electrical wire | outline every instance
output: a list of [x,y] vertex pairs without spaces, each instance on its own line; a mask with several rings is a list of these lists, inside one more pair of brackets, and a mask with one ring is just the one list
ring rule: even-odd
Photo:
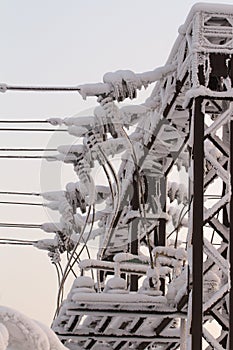
[[32,151],[39,152],[52,152],[52,151],[56,152],[58,150],[55,148],[50,149],[42,148],[0,148],[0,152],[34,152]]
[[34,244],[30,243],[26,243],[28,242],[23,243],[15,242],[9,242],[5,241],[7,242],[0,241],[0,245],[10,245],[25,246],[31,246]]
[[80,234],[80,236],[73,249],[71,253],[70,259],[68,261],[64,270],[63,275],[60,286],[59,286],[57,298],[57,306],[54,317],[57,315],[60,307],[60,304],[62,300],[61,298],[65,282],[67,278],[69,272],[70,264],[72,260],[78,246],[79,245],[86,228],[90,214],[91,210],[91,206],[90,204],[88,211],[82,231]]
[[25,224],[21,223],[23,224],[17,223],[0,223],[0,227],[5,228],[3,227],[7,228],[5,227],[12,228],[40,228],[41,230],[41,225],[39,224]]
[[30,156],[24,155],[8,155],[6,156],[0,155],[0,159],[48,159],[59,160],[54,156],[40,156],[34,155]]
[[1,238],[0,241],[0,245],[11,245],[32,246],[36,243],[37,243],[37,241],[25,240],[16,239],[6,238]]
[[75,91],[79,92],[81,90],[79,87],[75,86],[71,87],[71,86],[66,87],[52,86],[22,86],[3,84],[5,85],[1,85],[1,92],[4,92],[8,90],[17,91],[21,91],[40,92],[52,92]]
[[[169,233],[168,232],[167,239],[171,237],[170,236],[175,232],[177,232],[177,230],[179,230],[181,223],[185,216],[190,210],[192,201],[193,199],[193,195],[192,195],[190,200],[188,206],[187,210],[186,211],[183,215],[182,214],[185,207],[187,206],[185,203],[184,206],[181,211],[179,215],[178,222],[177,226]],[[181,218],[181,214],[182,216]]]
[[0,123],[4,124],[8,124],[8,123],[12,124],[27,123],[31,124],[34,123],[41,123],[39,124],[45,123],[49,123],[50,125],[50,121],[48,120],[14,120],[8,119],[10,120],[0,120]]
[[[71,266],[71,268],[73,267],[76,262],[77,262],[83,251],[86,247],[88,258],[91,259],[91,257],[88,246],[87,245],[88,240],[89,242],[90,235],[91,235],[94,224],[95,218],[95,207],[93,204],[93,212],[91,224],[89,231],[89,232],[85,241],[84,240],[82,236],[83,244],[84,244],[80,251],[78,253]],[[91,269],[92,278],[94,278],[93,271],[93,269]]]
[[13,205],[24,205],[28,206],[26,205],[33,206],[44,206],[44,204],[42,203],[32,203],[26,202],[28,203],[24,202],[16,202],[4,201],[0,201],[0,204]]
[[105,165],[103,164],[102,166],[106,176],[107,180],[108,181],[111,193],[112,201],[114,207],[114,193],[113,188],[109,174],[107,169]]
[[18,131],[27,132],[68,132],[68,129],[51,129],[47,128],[49,129],[42,128],[44,129],[38,128],[40,129],[36,128],[0,128],[0,131],[7,131],[7,132],[11,131],[15,131],[20,132]]
[[5,240],[10,241],[22,243],[27,242],[27,243],[31,243],[33,244],[39,242],[37,241],[28,240],[16,239],[4,238],[0,238],[0,241],[7,241]]
[[111,221],[109,225],[109,229],[107,231],[103,240],[103,245],[101,249],[98,254],[98,258],[101,260],[107,248],[107,246],[112,235],[114,231],[115,227],[113,227],[113,224],[118,214],[120,206],[120,184],[117,176],[114,169],[103,151],[99,146],[99,150],[106,162],[111,171],[115,181],[116,185],[116,193],[117,199],[116,204],[114,209],[114,213],[112,217]]
[[150,257],[150,262],[152,270],[154,266],[154,265],[152,253],[152,248],[150,244],[149,235],[148,231],[146,228],[146,215],[145,202],[143,192],[143,188],[140,174],[138,168],[138,164],[136,155],[134,147],[128,135],[125,131],[123,127],[121,127],[126,139],[130,146],[131,150],[131,155],[135,165],[135,170],[137,178],[137,182],[138,198],[142,198],[142,211],[141,208],[141,204],[139,199],[139,211],[144,232],[146,233],[146,239]]
[[6,191],[0,191],[0,194],[7,195],[18,195],[22,196],[20,195],[25,196],[41,196],[41,194],[40,193],[32,192],[22,192]]
[[57,263],[53,262],[53,264],[55,267],[57,273],[58,283],[58,287],[60,284],[61,278],[59,269],[57,265]]

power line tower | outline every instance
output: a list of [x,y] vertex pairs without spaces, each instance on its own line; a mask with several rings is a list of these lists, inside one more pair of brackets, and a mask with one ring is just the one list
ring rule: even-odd
[[[99,260],[80,262],[81,271],[92,267],[98,270],[99,280],[99,293],[94,293],[94,286],[86,276],[77,279],[66,302],[62,306],[54,328],[64,342],[72,349],[96,349],[101,347],[115,349],[149,349],[161,347],[161,349],[202,349],[205,343],[208,349],[233,349],[233,331],[230,325],[233,310],[231,282],[233,257],[232,234],[232,201],[231,196],[233,163],[232,159],[233,125],[232,116],[233,54],[233,6],[204,4],[194,6],[185,23],[179,30],[179,35],[166,65],[169,69],[158,81],[151,96],[141,108],[144,120],[138,123],[133,136],[124,136],[124,130],[114,123],[116,139],[121,137],[132,153],[124,158],[116,180],[112,200],[118,201],[113,208],[117,208],[110,221],[105,221],[105,233],[99,253]],[[118,72],[118,85],[113,98],[119,101],[131,95],[129,73]],[[177,166],[188,168],[188,194],[184,194],[184,188],[170,181]],[[116,123],[122,120],[113,109],[112,93],[102,97],[102,106],[106,112]],[[167,234],[167,218],[170,214],[175,222],[173,233]],[[177,210],[170,206],[174,199],[185,204],[177,217]],[[148,246],[148,268],[141,254],[141,245]],[[102,288],[106,274],[115,272],[115,276]],[[179,229],[187,218],[188,228]],[[148,274],[139,289],[142,274]],[[83,294],[82,289],[89,288],[93,293]],[[173,247],[170,241],[173,236]],[[127,280],[129,287],[124,286]],[[137,118],[140,110],[136,110]],[[134,83],[137,88],[136,77]]]
[[[67,347],[74,350],[83,349],[167,349],[233,349],[233,331],[230,325],[233,309],[232,286],[233,241],[232,213],[233,129],[232,111],[233,107],[233,7],[225,5],[197,4],[192,9],[180,31],[165,67],[137,75],[127,70],[104,75],[104,83],[83,85],[72,89],[79,92],[84,96],[96,95],[101,106],[94,111],[94,116],[86,118],[50,119],[51,124],[65,124],[71,134],[83,138],[83,144],[59,147],[57,159],[73,164],[79,179],[79,183],[69,184],[61,194],[44,194],[45,198],[53,201],[51,208],[57,203],[62,216],[60,225],[48,224],[42,225],[43,230],[56,233],[55,241],[36,243],[39,248],[48,248],[54,263],[59,262],[59,254],[65,251],[69,254],[68,263],[63,273],[59,291],[57,316],[52,327]],[[157,80],[151,96],[140,106],[120,107],[119,103],[127,98],[134,99],[139,88]],[[74,272],[77,262],[82,274],[76,278],[66,300],[60,305],[63,287],[69,273]],[[97,257],[92,259],[88,247],[88,241],[100,235],[100,242]],[[92,170],[98,164],[102,169],[102,174],[107,180],[107,187],[97,178],[94,182]],[[90,258],[78,262],[84,248],[88,253]],[[111,156],[115,156],[119,160],[114,168]],[[3,84],[0,90],[15,89]],[[93,276],[85,275],[87,270],[92,270]]]

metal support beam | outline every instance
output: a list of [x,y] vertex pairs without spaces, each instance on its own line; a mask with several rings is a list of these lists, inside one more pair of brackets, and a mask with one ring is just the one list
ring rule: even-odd
[[[233,150],[232,152],[233,146],[233,121],[231,118],[230,125],[230,192],[231,196],[230,201],[230,219],[231,217],[230,224],[229,246],[229,253],[230,275],[230,285],[229,306],[229,322],[230,326],[232,323],[233,317],[233,289],[232,285],[233,281],[233,218],[233,198],[232,194],[233,184]],[[231,326],[229,328],[229,349],[233,349],[233,327]]]
[[192,239],[193,254],[192,271],[192,279],[193,283],[192,290],[192,323],[191,328],[192,350],[202,349],[202,312],[203,290],[203,281],[202,277],[203,271],[203,175],[204,169],[203,165],[204,151],[204,116],[202,112],[202,98],[199,97],[194,100],[194,116],[193,114],[194,122],[194,134],[193,157],[193,172],[194,182],[193,193],[195,194],[193,198],[193,216]]

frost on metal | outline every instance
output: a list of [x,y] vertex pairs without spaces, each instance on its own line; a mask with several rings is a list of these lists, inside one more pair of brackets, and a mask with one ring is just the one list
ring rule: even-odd
[[[60,191],[43,194],[47,207],[60,213],[60,223],[45,223],[40,227],[53,235],[51,239],[38,242],[34,245],[40,249],[47,249],[53,263],[60,269],[62,253],[67,253],[67,263],[62,272],[58,295],[58,306],[53,328],[65,345],[70,349],[178,349],[181,343],[182,349],[199,349],[203,337],[211,347],[227,349],[231,338],[229,319],[230,310],[229,297],[230,286],[228,282],[230,262],[229,254],[231,218],[229,214],[231,198],[230,160],[231,156],[230,134],[231,130],[233,71],[233,7],[225,5],[197,4],[192,9],[185,23],[179,30],[179,35],[165,66],[152,71],[138,74],[127,70],[105,73],[103,83],[79,85],[82,97],[97,96],[99,104],[92,116],[47,120],[53,125],[66,125],[70,134],[78,138],[77,144],[59,146],[54,160],[71,164],[77,176],[77,182],[67,184],[66,188]],[[156,81],[155,87],[150,97],[142,105],[121,106],[120,102],[137,97],[137,91]],[[63,290],[68,277],[76,276],[69,294],[63,301]],[[219,331],[211,335],[208,326],[214,319]],[[201,319],[196,319],[194,306],[200,309]],[[194,332],[199,323],[203,323],[201,334]],[[203,120],[203,130],[198,128],[198,121]],[[201,252],[199,262],[195,257]]]

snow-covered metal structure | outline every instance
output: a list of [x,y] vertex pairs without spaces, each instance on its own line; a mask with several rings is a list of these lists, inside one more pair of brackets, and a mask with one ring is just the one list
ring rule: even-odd
[[[100,105],[91,117],[55,118],[48,119],[52,125],[67,125],[69,133],[82,139],[82,143],[59,147],[55,159],[73,164],[79,182],[67,184],[66,191],[43,193],[44,198],[48,201],[47,206],[62,213],[60,223],[43,223],[42,230],[56,234],[54,239],[39,241],[34,245],[41,249],[47,249],[54,264],[59,263],[60,254],[67,251],[69,258],[60,283],[57,316],[53,323],[53,329],[68,349],[168,349],[201,349],[205,340],[207,349],[233,349],[233,329],[229,326],[233,316],[232,270],[233,256],[232,226],[233,204],[231,195],[233,163],[233,123],[232,118],[233,102],[233,6],[210,4],[197,4],[192,9],[184,25],[179,28],[179,35],[165,66],[150,72],[136,74],[130,71],[120,71],[104,74],[103,83],[81,85],[75,88],[84,97],[97,96]],[[157,81],[151,96],[142,104],[121,107],[120,103],[126,99],[136,99],[137,90]],[[78,265],[80,270],[66,299],[62,301],[62,291],[67,277]],[[99,237],[98,255],[79,261],[84,249],[88,249],[88,242]],[[102,170],[101,176],[94,179],[93,170],[98,165]],[[1,92],[13,88],[2,84]],[[107,181],[107,185],[101,180],[104,175]]]

